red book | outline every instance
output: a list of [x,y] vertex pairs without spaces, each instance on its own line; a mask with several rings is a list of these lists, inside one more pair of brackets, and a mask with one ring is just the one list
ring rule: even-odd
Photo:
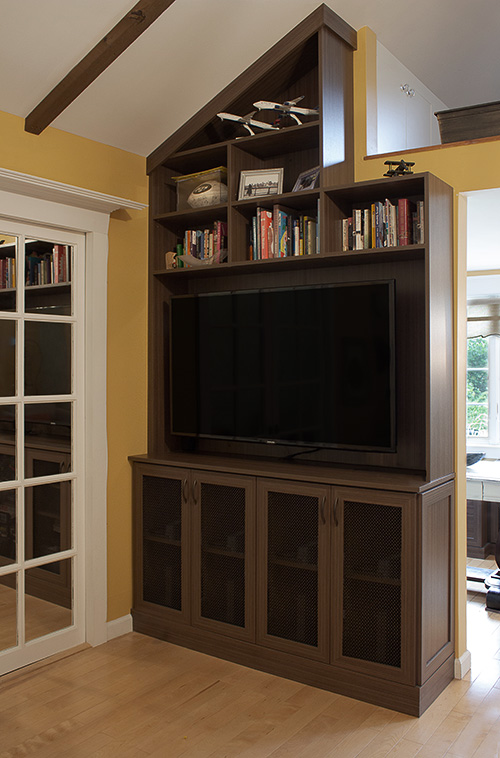
[[273,244],[273,223],[272,225],[273,215],[271,210],[261,209],[260,219],[261,223],[261,259],[270,258],[274,257]]
[[397,244],[401,246],[412,244],[412,203],[406,198],[398,198],[398,237]]

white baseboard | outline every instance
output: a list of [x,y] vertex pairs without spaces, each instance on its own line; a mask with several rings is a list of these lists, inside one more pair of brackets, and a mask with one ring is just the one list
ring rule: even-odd
[[455,659],[454,664],[454,677],[457,679],[463,679],[466,674],[467,674],[471,667],[471,654],[467,649],[460,657]]
[[106,623],[107,635],[107,639],[108,641],[133,631],[132,617],[129,613],[128,615],[122,617],[111,621]]

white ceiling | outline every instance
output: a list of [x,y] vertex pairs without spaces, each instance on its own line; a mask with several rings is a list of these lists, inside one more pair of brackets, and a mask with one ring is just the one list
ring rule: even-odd
[[[54,127],[144,156],[150,153],[219,91],[320,4],[317,0],[178,0],[52,123]],[[369,25],[381,43],[450,108],[500,100],[500,58],[498,51],[500,24],[500,2],[494,0],[362,0],[329,0],[327,4],[356,29]],[[75,65],[135,4],[134,0],[0,0],[3,39],[0,48],[0,109],[24,118]]]

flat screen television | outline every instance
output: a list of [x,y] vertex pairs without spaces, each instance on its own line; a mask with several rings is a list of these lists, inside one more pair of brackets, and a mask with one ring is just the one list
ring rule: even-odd
[[395,334],[395,280],[377,281],[224,292],[172,297],[170,316],[170,404],[171,432],[176,435],[324,448],[357,449],[372,451],[394,451],[396,443]]

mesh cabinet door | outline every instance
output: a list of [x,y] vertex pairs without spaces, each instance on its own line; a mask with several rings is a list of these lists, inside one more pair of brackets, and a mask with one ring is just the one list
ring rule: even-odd
[[258,531],[259,547],[258,569],[259,619],[258,623],[259,641],[268,646],[291,653],[296,653],[320,660],[328,660],[329,580],[329,489],[317,485],[268,482],[259,482],[261,488],[258,494],[259,511],[258,515],[259,523]]
[[220,631],[231,636],[249,640],[254,638],[255,530],[255,502],[253,478],[219,475],[192,471],[192,504],[194,544],[193,551],[193,611],[192,618],[195,625]]
[[186,614],[185,602],[186,566],[187,557],[186,553],[187,533],[185,521],[186,503],[189,485],[189,472],[166,467],[144,466],[136,466],[136,497],[141,506],[136,517],[136,549],[139,558],[136,568],[140,571],[136,589],[136,601],[142,601],[174,611],[181,617]]
[[414,547],[408,538],[410,521],[414,512],[412,496],[356,490],[344,490],[335,492],[334,523],[336,546],[334,564],[336,579],[336,615],[337,620],[335,645],[336,661],[367,672],[371,669],[388,678],[404,681],[410,678],[413,665],[407,652],[409,640],[413,637],[415,624],[410,617],[415,606],[413,580],[415,574]]

